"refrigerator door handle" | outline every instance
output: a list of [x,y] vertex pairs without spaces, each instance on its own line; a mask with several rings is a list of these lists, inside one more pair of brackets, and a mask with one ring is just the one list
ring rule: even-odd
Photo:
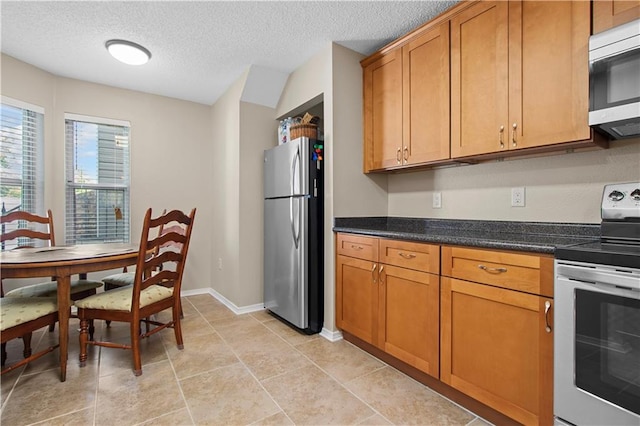
[[298,196],[289,198],[290,209],[289,214],[290,212],[290,222],[292,235],[296,250],[299,248],[299,241],[300,237],[299,230],[299,225],[298,230],[296,233],[296,225],[295,220],[297,216],[298,222],[300,218],[299,209],[297,214],[294,214],[294,203],[299,201]]
[[[291,190],[290,195],[298,195],[298,192],[296,190],[296,183],[298,183],[298,187],[300,186],[298,180],[299,182],[299,168],[301,156],[300,153],[300,147],[298,146],[292,162],[291,177]],[[298,169],[298,172],[295,170]]]

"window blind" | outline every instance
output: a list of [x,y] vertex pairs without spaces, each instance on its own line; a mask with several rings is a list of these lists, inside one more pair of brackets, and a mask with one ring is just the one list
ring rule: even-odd
[[[43,131],[44,115],[41,108],[3,97],[0,109],[0,191],[2,214],[17,210],[22,210],[41,215],[44,215],[43,146]],[[13,224],[3,225],[2,233],[8,232],[17,226],[27,226],[24,224]],[[20,241],[20,245],[30,245],[28,241]],[[11,248],[3,245],[2,250]]]
[[66,151],[66,244],[78,244],[112,242],[129,242],[129,194],[130,190],[129,143],[130,126],[100,122],[83,121],[67,117],[65,121]]

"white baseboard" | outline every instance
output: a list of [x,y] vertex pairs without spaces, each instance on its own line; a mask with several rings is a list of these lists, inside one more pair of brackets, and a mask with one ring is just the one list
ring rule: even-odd
[[334,331],[328,330],[327,328],[323,328],[320,333],[320,336],[332,342],[335,342],[343,339],[343,336],[340,330]]

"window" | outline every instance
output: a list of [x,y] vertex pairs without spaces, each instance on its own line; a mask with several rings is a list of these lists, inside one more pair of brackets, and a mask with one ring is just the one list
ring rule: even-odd
[[24,210],[35,214],[44,215],[43,147],[44,121],[44,109],[36,106],[3,96],[1,104],[0,131],[0,193],[2,214],[17,210]]
[[65,114],[66,155],[66,244],[77,244],[111,242],[129,242],[129,190],[130,184],[129,161],[129,139],[130,127],[128,122]]

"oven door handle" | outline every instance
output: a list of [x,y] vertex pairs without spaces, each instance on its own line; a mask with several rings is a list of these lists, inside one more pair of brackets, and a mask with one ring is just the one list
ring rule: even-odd
[[556,277],[577,281],[594,286],[601,287],[609,287],[613,289],[622,289],[636,292],[640,292],[640,273],[632,270],[625,270],[625,268],[609,267],[606,269],[599,269],[591,267],[569,264],[558,262],[556,266]]

